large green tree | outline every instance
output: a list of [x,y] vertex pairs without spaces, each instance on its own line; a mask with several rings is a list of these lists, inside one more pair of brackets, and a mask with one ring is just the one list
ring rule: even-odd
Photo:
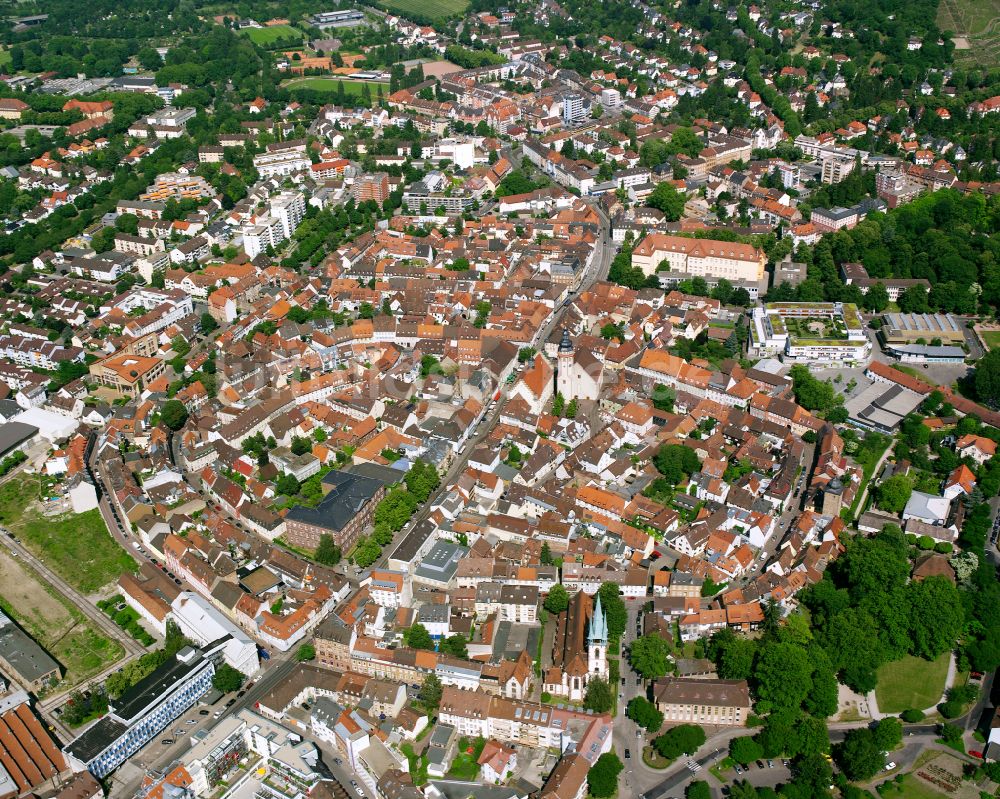
[[910,632],[912,644],[911,654],[931,660],[954,647],[955,642],[965,625],[965,613],[959,591],[946,577],[932,576],[921,581],[911,583],[908,587],[910,606]]
[[755,667],[755,680],[758,699],[767,703],[767,708],[799,708],[813,686],[812,679],[813,666],[805,650],[791,643],[776,642],[765,646],[759,654]]
[[182,428],[187,420],[188,416],[188,412],[183,403],[176,399],[166,400],[161,410],[160,417],[162,422],[172,431],[176,431]]
[[607,681],[599,677],[592,677],[587,684],[584,700],[584,707],[597,713],[606,713],[611,710],[613,703],[613,699],[612,690]]
[[227,663],[224,663],[217,667],[213,676],[212,681],[213,687],[222,693],[227,693],[239,690],[245,679],[245,675]]
[[869,780],[882,770],[885,764],[884,754],[876,742],[872,731],[866,728],[848,730],[843,742],[833,747],[834,759],[847,778],[853,781],[865,781]]
[[608,752],[599,757],[587,774],[588,789],[591,796],[600,799],[614,795],[617,790],[619,773],[623,770],[623,764],[614,752]]
[[693,754],[706,742],[706,735],[704,729],[698,725],[686,724],[681,724],[670,729],[662,735],[657,737],[653,743],[658,752],[664,757],[670,759],[676,758],[683,754]]
[[974,383],[978,399],[985,404],[994,408],[1000,407],[1000,349],[995,349],[988,352],[975,366]]
[[685,203],[685,197],[677,191],[675,187],[669,182],[662,182],[657,185],[647,199],[646,204],[663,212],[668,221],[678,221],[683,214]]
[[901,513],[910,499],[913,487],[910,478],[904,475],[894,475],[881,483],[876,489],[878,506],[882,509],[892,513]]
[[656,733],[663,724],[664,717],[662,712],[657,709],[655,705],[644,697],[637,696],[630,700],[627,706],[626,713],[627,717],[631,719],[651,733]]
[[619,585],[612,582],[604,582],[598,591],[598,595],[601,600],[602,608],[606,616],[609,637],[619,639],[624,632],[627,622],[627,614],[624,602],[621,597]]
[[654,457],[654,464],[658,470],[670,484],[677,485],[702,467],[696,453],[689,447],[677,444],[666,444],[660,448]]
[[745,765],[753,762],[764,756],[763,748],[759,742],[750,736],[741,736],[731,739],[729,749],[730,757],[739,764]]
[[670,654],[670,647],[664,639],[657,635],[653,634],[640,637],[631,644],[628,655],[630,666],[645,679],[655,679],[666,675],[669,667],[668,655]]
[[549,612],[555,614],[561,613],[567,609],[569,602],[568,591],[560,584],[556,582],[549,591],[544,601],[544,608]]
[[423,624],[416,623],[405,630],[403,636],[405,645],[414,649],[434,650],[434,642],[432,637],[427,629]]

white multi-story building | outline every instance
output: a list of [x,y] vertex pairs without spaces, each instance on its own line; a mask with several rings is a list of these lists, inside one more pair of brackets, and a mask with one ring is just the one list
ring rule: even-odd
[[261,178],[282,177],[309,170],[312,162],[305,153],[292,150],[279,150],[281,151],[263,153],[254,157],[253,162]]
[[304,217],[305,211],[305,201],[303,195],[297,192],[289,192],[285,191],[272,198],[269,204],[270,215],[280,222],[284,238],[290,238]]
[[563,108],[563,121],[566,126],[577,124],[586,119],[588,109],[584,102],[583,96],[577,93],[570,93],[562,96]]
[[788,302],[784,303],[770,303],[754,309],[751,317],[749,353],[752,358],[780,354],[784,360],[817,365],[826,365],[867,362],[872,353],[872,344],[865,333],[857,306],[847,303],[810,303]]
[[621,95],[618,89],[606,88],[601,90],[600,99],[601,106],[609,111],[616,111],[621,107],[622,103]]
[[410,585],[402,572],[381,569],[370,571],[367,585],[371,598],[376,604],[389,609],[396,609],[410,604],[412,594]]
[[304,217],[305,211],[305,201],[303,195],[297,192],[286,191],[280,193],[270,200],[267,212],[254,223],[243,230],[243,246],[248,257],[252,259],[271,246],[276,247],[291,237]]
[[467,169],[473,166],[476,160],[475,143],[473,139],[444,138],[422,148],[421,156],[425,159],[437,161],[450,160],[458,167],[462,169]]

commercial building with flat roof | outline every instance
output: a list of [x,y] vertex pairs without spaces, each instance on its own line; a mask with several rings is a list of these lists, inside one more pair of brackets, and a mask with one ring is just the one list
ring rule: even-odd
[[413,574],[413,581],[438,588],[444,588],[449,586],[457,575],[458,564],[462,557],[468,552],[467,548],[449,541],[439,540],[417,567]]
[[63,750],[75,768],[89,770],[98,780],[108,775],[160,733],[211,688],[219,646],[204,651],[186,646],[176,655],[111,703],[108,714],[66,746]]
[[924,397],[897,384],[888,385],[875,381],[872,385],[850,399],[846,405],[850,423],[860,427],[888,434],[893,433],[908,414],[915,410]]
[[784,302],[771,303],[753,309],[750,327],[750,340],[748,351],[751,357],[779,355],[786,361],[818,365],[842,365],[867,361],[871,354],[872,344],[867,337],[856,305],[848,303],[826,303]]
[[39,427],[16,421],[12,421],[0,426],[0,457],[3,457],[15,451],[20,450],[39,433]]
[[882,316],[883,324],[878,334],[886,345],[931,344],[938,340],[940,344],[952,344],[959,345],[965,342],[964,324],[952,314],[900,313],[889,313]]

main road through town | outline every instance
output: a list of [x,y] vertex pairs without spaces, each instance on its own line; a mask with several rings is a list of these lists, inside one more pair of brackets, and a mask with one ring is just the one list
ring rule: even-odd
[[[559,307],[554,310],[532,340],[531,345],[540,350],[552,334],[557,329],[573,298],[586,291],[598,281],[606,279],[617,248],[612,240],[609,218],[595,202],[591,206],[600,219],[600,228],[595,244],[595,253],[568,297]],[[383,554],[376,562],[375,567],[384,567],[391,555],[410,531],[428,516],[432,507],[441,494],[465,468],[470,455],[489,434],[501,412],[501,400],[492,404],[473,434],[465,444],[461,452],[451,463],[438,488],[407,525],[398,532],[391,543],[383,549]]]

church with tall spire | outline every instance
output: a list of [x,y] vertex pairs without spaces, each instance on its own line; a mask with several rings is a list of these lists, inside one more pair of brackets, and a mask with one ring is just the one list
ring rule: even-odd
[[582,701],[589,682],[597,676],[607,681],[609,674],[607,657],[608,635],[606,613],[603,608],[599,596],[595,599],[581,589],[571,598],[568,608],[557,617],[552,656],[553,666],[546,672],[543,682],[543,690],[551,695],[564,697],[574,701]]
[[557,366],[556,389],[567,402],[574,399],[581,399],[595,401],[599,398],[603,373],[603,363],[589,350],[576,348],[568,332],[565,328],[557,350]]

